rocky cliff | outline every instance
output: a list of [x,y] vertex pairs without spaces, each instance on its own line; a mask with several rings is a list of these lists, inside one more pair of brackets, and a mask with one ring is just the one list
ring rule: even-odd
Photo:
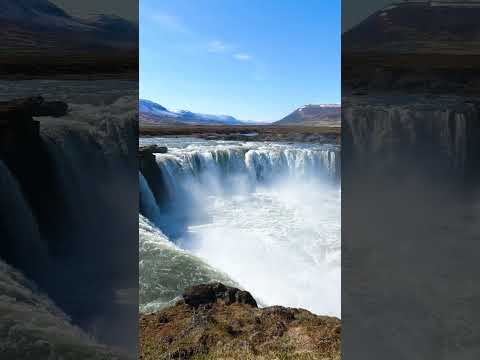
[[263,308],[259,308],[251,295],[247,292],[218,283],[200,285],[189,288],[184,292],[183,297],[176,305],[156,313],[140,316],[140,359],[265,359],[340,359],[340,345],[341,327],[339,319],[330,317],[315,315],[305,310],[286,308],[278,306]]

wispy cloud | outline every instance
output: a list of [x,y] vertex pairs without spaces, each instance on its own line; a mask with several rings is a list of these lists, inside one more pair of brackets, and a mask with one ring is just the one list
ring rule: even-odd
[[208,47],[207,48],[208,52],[215,53],[224,53],[229,52],[232,48],[232,46],[223,42],[219,40],[213,40],[208,43]]
[[214,40],[207,43],[207,48],[208,52],[212,53],[221,54],[225,54],[232,57],[234,59],[240,61],[249,61],[253,59],[253,57],[251,54],[244,52],[238,52],[239,49],[233,45],[220,40]]
[[232,55],[233,58],[240,61],[249,61],[253,59],[252,55],[245,53],[236,53]]
[[173,15],[161,12],[152,12],[147,15],[149,19],[165,29],[175,32],[180,33],[187,34],[191,32],[189,30],[178,17]]

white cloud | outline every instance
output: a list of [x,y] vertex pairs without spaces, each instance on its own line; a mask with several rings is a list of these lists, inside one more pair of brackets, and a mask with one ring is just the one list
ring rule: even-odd
[[232,48],[231,46],[219,40],[215,40],[208,43],[208,51],[212,53],[224,53],[228,51]]
[[250,61],[252,58],[253,57],[249,54],[245,53],[236,53],[232,55],[234,59],[241,61]]

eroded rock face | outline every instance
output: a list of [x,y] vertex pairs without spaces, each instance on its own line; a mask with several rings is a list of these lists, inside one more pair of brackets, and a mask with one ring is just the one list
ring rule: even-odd
[[338,318],[315,315],[306,310],[286,308],[279,306],[258,308],[248,292],[226,286],[220,283],[194,286],[186,290],[184,296],[185,301],[179,302],[174,306],[153,314],[140,316],[140,348],[139,358],[144,360],[157,359],[230,359],[234,360],[257,359],[271,360],[276,359],[340,359],[341,325]]
[[168,149],[167,147],[155,145],[150,145],[139,148],[139,169],[145,178],[158,204],[163,204],[167,202],[169,198],[168,191],[165,180],[159,167],[156,161],[155,154],[158,153],[167,153]]
[[220,300],[226,304],[229,305],[236,303],[249,305],[253,307],[257,307],[257,303],[253,297],[249,292],[241,290],[237,288],[226,286],[220,283],[212,283],[210,284],[203,284],[190,287],[184,291],[183,298],[186,304],[195,307],[202,305],[212,304]]

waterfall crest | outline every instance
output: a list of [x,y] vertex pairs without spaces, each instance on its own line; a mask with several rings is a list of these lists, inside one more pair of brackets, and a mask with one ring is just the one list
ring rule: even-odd
[[240,145],[221,144],[213,147],[208,147],[176,149],[166,154],[155,154],[157,164],[165,180],[169,195],[177,199],[185,195],[185,184],[197,183],[209,188],[213,192],[226,192],[252,190],[257,187],[287,178],[303,178],[310,177],[321,178],[334,183],[339,182],[340,174],[340,159],[338,147],[329,145],[325,146],[299,148],[294,146],[274,144],[270,145],[256,144],[244,144]]

